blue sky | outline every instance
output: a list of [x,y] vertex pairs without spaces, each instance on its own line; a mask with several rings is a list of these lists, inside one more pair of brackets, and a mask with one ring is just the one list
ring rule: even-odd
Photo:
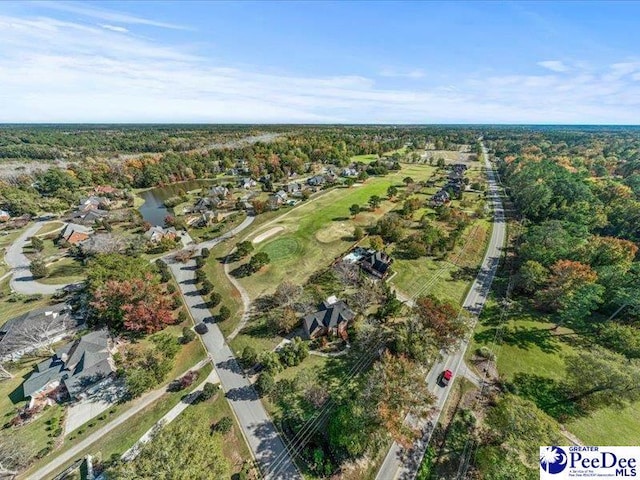
[[640,36],[637,31],[640,3],[626,2],[309,2],[111,2],[0,2],[0,122],[89,122],[396,123],[529,123],[638,124],[640,116]]

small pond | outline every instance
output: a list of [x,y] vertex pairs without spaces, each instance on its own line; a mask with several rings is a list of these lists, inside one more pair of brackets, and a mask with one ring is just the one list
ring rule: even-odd
[[164,218],[171,213],[164,205],[164,201],[183,192],[198,190],[212,184],[212,180],[202,179],[198,180],[192,180],[149,189],[140,193],[139,196],[145,200],[139,210],[144,220],[154,225],[164,225]]

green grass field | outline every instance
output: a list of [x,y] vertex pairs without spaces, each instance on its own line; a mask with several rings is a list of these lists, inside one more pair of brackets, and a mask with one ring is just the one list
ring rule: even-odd
[[38,282],[45,284],[59,284],[76,282],[84,280],[85,276],[85,267],[79,261],[69,257],[64,257],[48,266],[49,273],[47,277],[38,280]]
[[53,222],[49,222],[44,225],[37,231],[35,235],[38,236],[45,235],[52,232],[56,231],[60,229],[64,226],[64,223],[60,221],[51,221]]
[[[468,358],[479,346],[486,345],[494,349],[497,356],[497,366],[500,377],[511,382],[518,373],[535,375],[561,381],[567,370],[562,356],[576,352],[574,348],[555,333],[567,334],[571,332],[563,328],[557,333],[551,330],[554,324],[547,322],[542,315],[520,315],[507,321],[503,343],[496,349],[493,344],[494,332],[493,324],[497,318],[498,308],[492,300],[485,307],[486,313],[474,333],[473,339],[468,351]],[[612,407],[599,410],[587,416],[572,418],[565,423],[565,427],[587,445],[637,445],[640,440],[640,401],[622,409]]]
[[352,235],[356,225],[367,226],[388,211],[396,207],[396,203],[385,200],[375,212],[365,211],[352,218],[348,209],[353,203],[365,207],[372,194],[385,198],[387,189],[390,185],[402,185],[402,179],[409,175],[416,180],[427,179],[433,171],[432,167],[421,165],[409,165],[398,172],[394,172],[384,177],[371,178],[364,185],[347,188],[336,188],[314,200],[288,211],[275,220],[254,231],[252,238],[271,229],[279,227],[282,231],[255,245],[257,251],[266,251],[273,261],[260,272],[240,280],[253,299],[273,291],[285,278],[291,281],[303,283],[312,273],[329,264],[337,257],[348,249],[354,242]]

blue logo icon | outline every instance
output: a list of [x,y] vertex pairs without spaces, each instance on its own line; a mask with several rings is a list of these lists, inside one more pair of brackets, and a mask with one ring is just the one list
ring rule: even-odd
[[541,451],[540,458],[540,465],[543,471],[550,474],[557,474],[563,471],[567,465],[567,455],[561,447],[552,446],[550,447],[546,447]]

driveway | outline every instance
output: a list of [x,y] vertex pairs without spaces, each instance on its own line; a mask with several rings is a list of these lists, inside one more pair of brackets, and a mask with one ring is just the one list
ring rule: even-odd
[[33,278],[29,269],[30,261],[23,253],[24,246],[28,243],[28,239],[37,233],[46,222],[37,222],[19,236],[7,250],[5,256],[5,262],[11,268],[12,278],[10,282],[10,286],[13,291],[23,294],[31,295],[36,294],[50,295],[70,284],[65,284],[49,285],[38,282]]
[[124,394],[126,390],[123,380],[117,380],[101,386],[91,397],[79,401],[69,407],[66,417],[64,434],[66,435],[98,415],[112,407]]

